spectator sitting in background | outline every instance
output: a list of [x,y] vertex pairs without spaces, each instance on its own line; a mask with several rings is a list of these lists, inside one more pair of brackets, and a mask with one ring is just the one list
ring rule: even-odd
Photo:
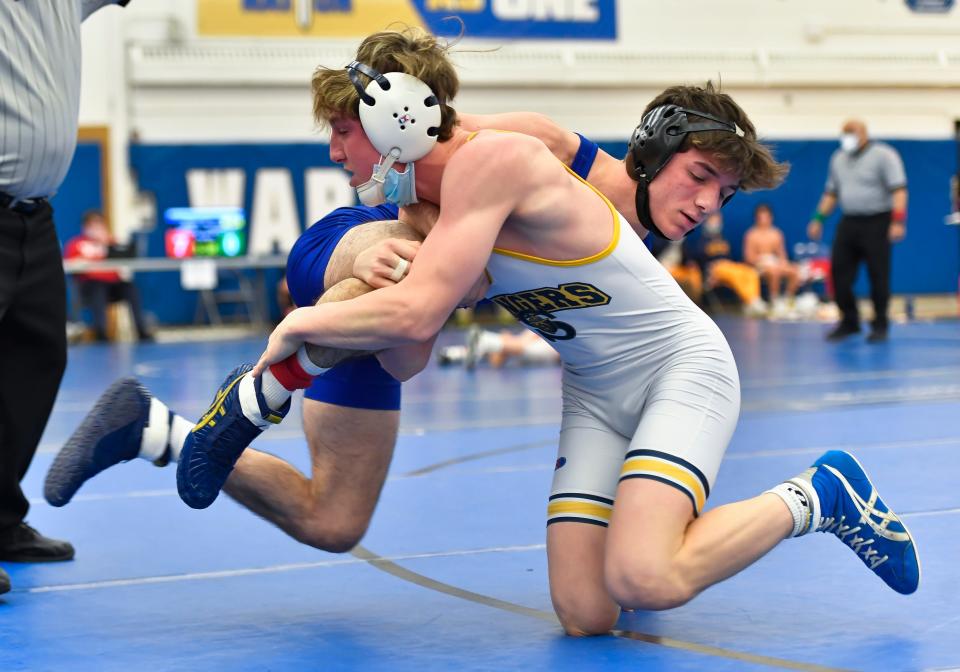
[[772,308],[771,317],[778,318],[787,317],[799,283],[799,273],[797,267],[790,262],[786,252],[785,239],[781,230],[774,226],[772,210],[767,204],[759,204],[754,211],[754,224],[745,234],[743,245],[743,258],[746,263],[755,267],[766,283]]
[[[75,274],[75,285],[83,305],[91,311],[95,341],[108,341],[106,330],[106,309],[108,303],[122,300],[129,304],[140,341],[145,342],[154,340],[146,327],[141,307],[139,293],[135,285],[126,279],[116,270],[96,270]],[[81,234],[70,239],[65,246],[64,258],[69,259],[94,261],[106,259],[110,247],[114,242],[102,213],[96,210],[90,210],[83,214]]]
[[730,243],[723,237],[723,219],[719,211],[710,215],[704,223],[699,236],[689,237],[684,243],[684,251],[687,264],[696,264],[705,279],[705,286],[708,291],[719,286],[725,286],[732,290],[742,302],[746,314],[753,316],[761,316],[766,314],[767,306],[761,297],[759,275],[756,269],[750,265],[732,261]]

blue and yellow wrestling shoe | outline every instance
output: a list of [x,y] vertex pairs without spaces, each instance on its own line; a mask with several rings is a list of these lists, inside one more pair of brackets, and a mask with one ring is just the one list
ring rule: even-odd
[[277,411],[271,410],[266,403],[261,390],[262,378],[254,379],[252,399],[247,400],[248,413],[256,419],[251,421],[244,412],[241,394],[241,381],[253,368],[253,364],[244,364],[230,372],[216,394],[212,404],[188,435],[181,452],[177,470],[177,486],[180,497],[190,507],[200,509],[210,506],[220,493],[241,454],[260,433],[271,424],[279,424],[290,409],[290,399]]
[[812,481],[820,499],[820,520],[816,530],[833,534],[854,551],[860,560],[894,590],[902,594],[910,594],[916,591],[919,585],[921,573],[920,563],[914,539],[901,520],[885,503],[856,458],[844,451],[829,451],[819,458],[804,476]]
[[135,378],[124,378],[113,383],[101,396],[55,458],[46,476],[44,487],[44,498],[53,506],[59,507],[68,503],[83,483],[110,466],[137,458],[144,429],[149,425],[151,395]]

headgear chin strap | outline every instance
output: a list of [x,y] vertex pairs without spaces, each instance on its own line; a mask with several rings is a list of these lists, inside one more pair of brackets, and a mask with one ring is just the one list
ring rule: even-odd
[[644,180],[639,180],[637,186],[635,193],[635,204],[638,218],[642,226],[659,238],[669,240],[654,223],[650,212],[648,188],[649,183]]
[[[632,134],[628,147],[634,166],[633,178],[638,182],[635,199],[638,216],[642,225],[660,238],[667,238],[654,223],[650,211],[648,186],[680,148],[687,134],[708,131],[722,131],[734,133],[739,137],[744,137],[744,131],[736,124],[719,118],[711,114],[674,105],[664,105],[655,108],[647,113]],[[708,120],[701,122],[691,122],[687,115],[694,115]],[[723,206],[732,198],[732,194],[724,199]]]
[[[400,72],[381,73],[359,61],[353,61],[346,68],[351,81],[360,95],[359,113],[361,126],[375,148],[384,157],[393,155],[398,162],[407,163],[423,158],[436,145],[441,119],[441,110],[438,99],[427,85],[414,76]],[[364,88],[359,74],[367,75],[371,80]]]

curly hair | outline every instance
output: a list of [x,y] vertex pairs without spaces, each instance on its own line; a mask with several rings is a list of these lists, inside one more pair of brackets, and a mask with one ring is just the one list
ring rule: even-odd
[[[440,141],[448,140],[457,121],[456,112],[449,104],[458,92],[459,80],[455,69],[448,57],[450,45],[439,41],[421,28],[407,27],[402,30],[378,32],[365,38],[357,50],[356,59],[382,73],[404,72],[420,79],[434,92],[441,106],[441,121],[438,137]],[[316,121],[323,126],[338,117],[359,118],[359,96],[345,69],[335,69],[319,66],[312,76],[313,110]]]

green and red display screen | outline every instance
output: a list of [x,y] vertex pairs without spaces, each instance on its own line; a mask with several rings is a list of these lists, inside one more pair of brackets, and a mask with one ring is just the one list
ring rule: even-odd
[[167,209],[164,213],[164,218],[167,228],[165,232],[165,247],[167,257],[178,258],[205,257],[235,257],[245,255],[247,250],[247,223],[243,208],[225,207],[177,207]]

